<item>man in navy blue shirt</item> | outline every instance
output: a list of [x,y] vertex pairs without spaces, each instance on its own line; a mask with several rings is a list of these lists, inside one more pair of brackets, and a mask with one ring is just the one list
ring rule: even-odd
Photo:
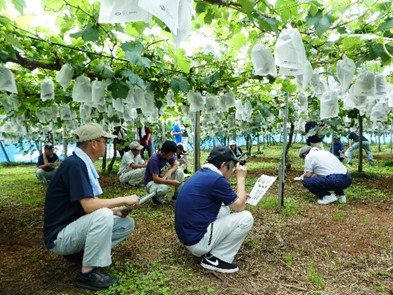
[[75,283],[76,287],[98,290],[105,289],[117,282],[116,278],[100,272],[99,268],[109,266],[111,262],[111,249],[131,234],[135,225],[134,220],[128,217],[128,211],[122,210],[121,206],[136,206],[140,203],[137,196],[133,195],[108,199],[102,199],[97,196],[103,193],[98,181],[98,176],[93,163],[105,154],[107,139],[116,137],[104,131],[102,127],[94,122],[82,126],[75,131],[77,145],[72,156],[65,159],[58,169],[49,185],[46,195],[44,214],[44,242],[49,251],[53,253],[75,261],[81,265],[81,271],[76,275]]
[[59,158],[56,153],[54,153],[53,149],[54,149],[53,145],[45,145],[44,148],[44,153],[39,156],[38,158],[36,174],[37,179],[43,184],[45,184],[49,181],[50,181],[52,177],[56,170],[56,168],[55,164],[59,159]]
[[[180,241],[195,256],[202,257],[201,266],[207,269],[225,273],[232,273],[240,270],[233,261],[253,223],[253,217],[250,212],[245,210],[245,206],[248,196],[245,189],[246,167],[239,164],[233,152],[227,146],[219,146],[212,150],[205,165],[185,182],[179,193],[175,209],[175,230]],[[233,174],[236,170],[237,186],[236,193],[230,186],[228,180]]]

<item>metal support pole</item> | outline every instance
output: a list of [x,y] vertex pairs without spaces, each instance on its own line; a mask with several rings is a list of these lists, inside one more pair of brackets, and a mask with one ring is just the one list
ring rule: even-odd
[[283,137],[282,156],[281,163],[279,169],[279,187],[278,206],[280,210],[284,205],[284,193],[285,179],[285,175],[286,159],[285,159],[287,144],[287,138],[288,132],[287,128],[288,114],[288,106],[289,94],[287,93],[286,95],[285,104],[283,132]]
[[2,142],[0,142],[0,144],[1,150],[2,150],[7,161],[8,162],[10,162],[10,160],[4,146]]
[[[358,172],[362,172],[363,170],[363,139],[362,141],[363,135],[363,116],[359,116],[359,151],[358,158]],[[371,139],[370,140],[371,142]]]
[[200,122],[200,113],[199,111],[193,113],[194,138],[193,137],[194,155],[194,172],[195,172],[200,169],[201,165],[200,156],[201,158],[200,149],[200,133],[201,129]]

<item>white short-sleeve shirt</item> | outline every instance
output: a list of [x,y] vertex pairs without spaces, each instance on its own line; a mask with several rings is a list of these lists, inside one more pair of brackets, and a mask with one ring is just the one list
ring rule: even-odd
[[346,174],[347,170],[345,166],[340,162],[338,158],[328,151],[320,150],[314,148],[306,155],[305,159],[304,172],[311,172],[320,176],[325,176],[333,174]]

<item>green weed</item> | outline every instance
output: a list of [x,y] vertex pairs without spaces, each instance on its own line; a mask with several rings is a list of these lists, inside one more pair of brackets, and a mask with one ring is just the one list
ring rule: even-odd
[[156,262],[152,265],[146,268],[132,264],[127,260],[121,267],[120,263],[116,263],[116,266],[112,267],[110,273],[120,279],[118,284],[112,286],[107,290],[98,292],[96,293],[101,295],[108,294],[161,294],[165,295],[178,294],[185,294],[181,291],[178,291],[179,284],[184,284],[187,291],[196,294],[210,294],[214,292],[214,289],[200,284],[198,277],[185,274],[182,271],[170,268],[169,269],[165,268],[161,262]]
[[392,274],[390,272],[386,271],[372,271],[371,274],[373,276],[379,276],[389,278],[393,277],[392,276]]
[[334,259],[331,261],[332,265],[336,268],[339,268],[340,264],[340,261],[338,259]]
[[312,262],[308,265],[307,272],[307,277],[310,282],[319,290],[324,290],[325,288],[325,283],[322,276],[317,273],[314,267],[314,263]]
[[292,264],[294,260],[298,255],[298,253],[286,253],[285,255],[284,253],[283,259],[288,265],[292,265]]
[[382,199],[390,197],[388,196],[383,192],[379,190],[372,188],[365,187],[360,185],[352,185],[346,192],[350,199],[356,200],[377,199]]
[[[281,210],[280,213],[283,215],[288,217],[296,215],[298,212],[298,206],[297,201],[293,198],[289,197],[284,199],[284,206]],[[260,205],[263,209],[268,210],[277,209],[278,207],[278,198],[276,197],[264,197],[260,203],[262,205]]]
[[340,210],[335,210],[333,213],[332,217],[333,221],[342,221],[344,217],[344,212]]

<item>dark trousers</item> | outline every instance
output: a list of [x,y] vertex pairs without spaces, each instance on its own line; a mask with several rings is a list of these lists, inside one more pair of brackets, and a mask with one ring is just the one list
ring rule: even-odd
[[330,191],[333,191],[336,195],[341,196],[339,195],[344,195],[344,190],[350,186],[352,182],[352,178],[349,173],[345,174],[332,174],[327,176],[321,177],[316,177],[304,178],[303,182],[303,186],[311,192],[320,198],[327,195],[330,195]]

